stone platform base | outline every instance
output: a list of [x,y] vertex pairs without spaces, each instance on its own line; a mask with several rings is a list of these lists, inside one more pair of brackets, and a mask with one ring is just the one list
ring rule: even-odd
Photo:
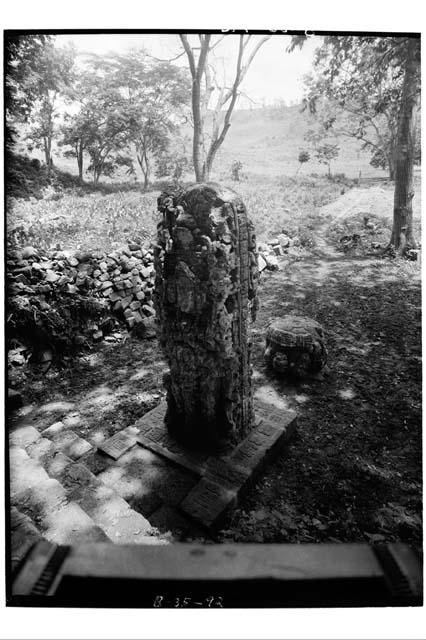
[[[296,427],[296,416],[294,412],[276,408],[255,400],[256,423],[249,435],[233,449],[225,454],[213,456],[205,453],[188,450],[175,441],[168,433],[164,423],[166,403],[164,402],[146,414],[134,425],[138,430],[136,437],[136,443],[148,449],[199,476],[199,480],[180,503],[179,508],[182,512],[197,522],[210,529],[219,527],[228,509],[236,506],[243,491],[249,486],[253,479],[271,459],[277,455]],[[126,448],[131,442],[111,443]]]

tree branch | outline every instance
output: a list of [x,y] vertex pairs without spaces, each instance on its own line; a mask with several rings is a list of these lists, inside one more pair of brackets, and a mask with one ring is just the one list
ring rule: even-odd
[[190,68],[191,75],[194,80],[196,76],[196,74],[195,57],[190,46],[186,35],[182,34],[179,34],[179,36],[185,51],[187,55]]

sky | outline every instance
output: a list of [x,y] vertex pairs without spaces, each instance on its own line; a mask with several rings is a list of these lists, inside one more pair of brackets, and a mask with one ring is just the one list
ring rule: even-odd
[[[242,93],[251,98],[241,97],[236,107],[248,108],[252,100],[255,106],[269,105],[279,101],[284,101],[288,104],[301,101],[303,94],[303,76],[311,70],[315,50],[321,43],[321,37],[311,36],[301,50],[298,49],[291,53],[286,52],[291,37],[281,34],[273,34],[269,40],[261,47],[253,61],[241,86]],[[95,53],[101,55],[111,52],[123,53],[130,48],[145,48],[151,55],[165,59],[173,57],[182,51],[178,34],[68,34],[55,37],[58,46],[63,46],[70,42],[74,44],[78,52]],[[222,74],[229,82],[236,63],[239,35],[228,34],[212,53],[219,78]],[[248,54],[251,49],[262,36],[253,36],[249,44]],[[173,63],[180,65],[188,64],[185,55]],[[192,36],[192,42],[196,45],[196,36]],[[219,39],[219,35],[213,35],[213,40]]]

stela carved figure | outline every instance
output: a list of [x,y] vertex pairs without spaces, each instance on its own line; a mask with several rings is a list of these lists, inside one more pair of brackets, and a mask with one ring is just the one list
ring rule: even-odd
[[258,274],[256,244],[253,225],[247,218],[246,208],[236,193],[215,183],[195,184],[185,190],[178,190],[162,193],[158,200],[158,208],[162,215],[154,257],[156,273],[155,300],[160,342],[167,358],[170,369],[164,380],[167,393],[166,424],[171,435],[189,447],[211,451],[220,451],[235,444],[245,437],[253,425],[254,419],[251,378],[249,323],[256,315]]

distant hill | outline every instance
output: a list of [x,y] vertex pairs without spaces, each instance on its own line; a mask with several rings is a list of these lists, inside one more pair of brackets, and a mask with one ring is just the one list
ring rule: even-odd
[[[244,166],[243,171],[257,174],[280,175],[294,175],[298,166],[298,156],[301,149],[310,149],[304,138],[306,131],[313,127],[314,119],[306,112],[302,112],[300,105],[286,107],[245,110],[238,110],[234,112],[231,125],[221,151],[216,170],[220,170],[218,164],[229,165],[235,160],[240,160]],[[332,165],[332,173],[344,173],[351,178],[357,178],[360,170],[363,177],[386,176],[386,172],[376,169],[369,164],[370,154],[361,150],[361,145],[358,141],[343,137],[340,143],[340,153],[338,158]],[[302,173],[325,173],[326,167],[312,159],[300,169]]]

